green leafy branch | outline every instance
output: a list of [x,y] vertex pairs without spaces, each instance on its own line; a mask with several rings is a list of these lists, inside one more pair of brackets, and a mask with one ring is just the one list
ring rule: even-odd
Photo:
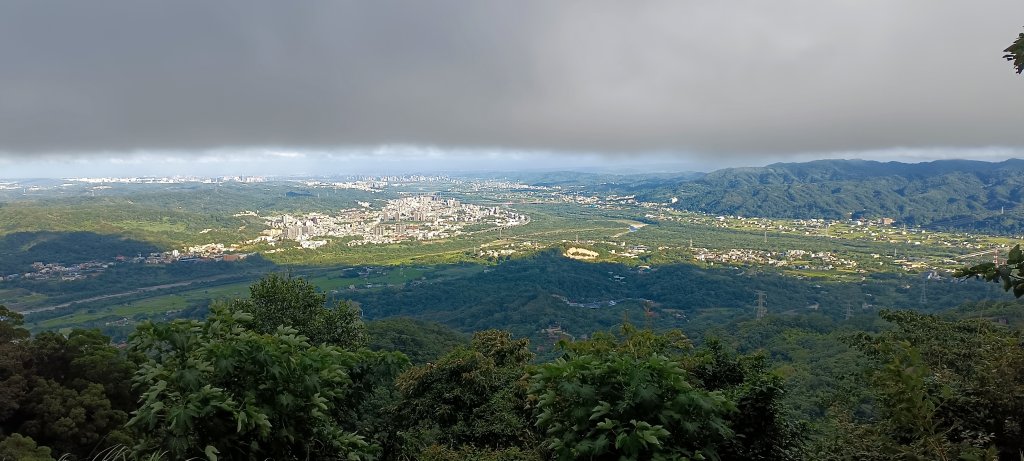
[[1018,244],[1011,249],[1005,264],[998,265],[992,262],[979,264],[968,268],[958,269],[953,275],[960,278],[970,277],[981,278],[987,281],[1001,283],[1005,291],[1012,290],[1015,297],[1019,298],[1024,296],[1024,253]]
[[1008,54],[1003,57],[1008,61],[1012,61],[1017,74],[1024,72],[1024,33],[1020,33],[1018,37],[1009,47],[1003,51]]

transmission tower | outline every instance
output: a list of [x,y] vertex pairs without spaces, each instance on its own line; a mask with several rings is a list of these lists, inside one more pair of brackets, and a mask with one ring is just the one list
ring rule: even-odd
[[926,292],[927,283],[925,282],[923,283],[922,284],[922,288],[920,302],[923,306],[924,305],[928,303],[927,298],[927,290]]
[[766,316],[767,312],[766,301],[766,292],[760,290],[754,291],[757,295],[757,305],[755,308],[755,314],[757,319],[762,319]]
[[853,316],[852,304],[847,303],[846,305],[845,314],[845,318],[846,320],[850,320]]

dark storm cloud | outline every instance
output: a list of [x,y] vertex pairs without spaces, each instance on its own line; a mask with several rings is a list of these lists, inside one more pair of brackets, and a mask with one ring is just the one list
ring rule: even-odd
[[917,0],[639,1],[362,1],[70,1],[10,0],[0,5],[0,151],[16,154],[208,149],[237,146],[311,148],[399,143],[453,147],[489,147],[622,153],[659,151],[720,154],[855,151],[886,148],[1024,146],[1024,83],[999,56],[1024,23],[1024,2],[1016,0],[957,2]]

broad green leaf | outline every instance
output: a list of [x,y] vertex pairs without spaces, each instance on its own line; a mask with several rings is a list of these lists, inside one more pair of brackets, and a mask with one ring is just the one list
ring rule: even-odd
[[1013,265],[1021,263],[1024,258],[1024,251],[1021,250],[1020,244],[1016,244],[1010,251],[1008,255],[1007,262],[1008,264]]
[[218,461],[218,456],[219,452],[216,447],[211,445],[207,445],[204,450],[204,452],[207,457],[208,461]]

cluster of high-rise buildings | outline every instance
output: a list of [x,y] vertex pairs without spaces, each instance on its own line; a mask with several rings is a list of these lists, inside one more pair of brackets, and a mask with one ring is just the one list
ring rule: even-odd
[[496,228],[517,226],[530,221],[527,216],[499,207],[484,207],[434,195],[420,195],[391,200],[378,210],[368,206],[344,210],[336,215],[312,213],[299,216],[285,215],[266,218],[269,229],[263,232],[262,240],[269,242],[284,240],[298,241],[303,248],[315,248],[327,243],[322,237],[350,238],[347,243],[353,245],[380,243],[393,243],[405,240],[430,240],[450,237],[464,233],[465,226],[472,224],[489,224]]
[[390,222],[412,221],[417,222],[438,221],[459,222],[476,222],[494,216],[501,215],[508,212],[497,207],[485,207],[469,204],[464,204],[457,200],[433,195],[422,195],[389,201],[381,211],[381,222]]

